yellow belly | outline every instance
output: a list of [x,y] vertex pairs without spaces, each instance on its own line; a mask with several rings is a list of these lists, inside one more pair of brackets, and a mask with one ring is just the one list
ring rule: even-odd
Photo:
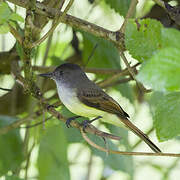
[[57,86],[58,90],[58,95],[62,102],[67,108],[69,110],[73,113],[80,116],[89,117],[96,117],[101,115],[101,117],[104,113],[103,111],[96,109],[92,107],[87,106],[80,101],[77,97],[75,90],[67,88],[63,88],[61,84],[61,88],[60,86]]

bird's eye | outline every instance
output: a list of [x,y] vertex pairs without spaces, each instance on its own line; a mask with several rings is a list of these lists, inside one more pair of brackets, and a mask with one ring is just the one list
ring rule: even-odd
[[63,71],[60,71],[60,75],[63,75]]

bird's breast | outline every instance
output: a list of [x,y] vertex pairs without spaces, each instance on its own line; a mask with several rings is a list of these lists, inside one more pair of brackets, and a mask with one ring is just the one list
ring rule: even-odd
[[57,84],[56,82],[57,86],[58,94],[60,99],[65,106],[73,113],[81,116],[88,117],[95,117],[103,114],[104,112],[100,110],[96,109],[92,107],[90,107],[84,104],[78,99],[76,90],[77,89],[68,87],[64,84]]

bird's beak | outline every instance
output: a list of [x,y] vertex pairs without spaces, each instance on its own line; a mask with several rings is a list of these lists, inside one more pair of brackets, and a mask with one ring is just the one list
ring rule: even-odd
[[53,76],[52,72],[48,73],[40,74],[38,75],[42,77],[52,78]]

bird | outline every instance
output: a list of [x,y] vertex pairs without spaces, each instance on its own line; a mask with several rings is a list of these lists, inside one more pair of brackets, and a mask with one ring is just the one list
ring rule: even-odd
[[50,78],[55,81],[59,97],[62,103],[66,106],[68,110],[77,115],[75,118],[70,118],[66,121],[68,126],[72,120],[78,117],[83,117],[94,118],[93,120],[101,118],[105,112],[112,114],[117,116],[121,123],[122,123],[130,130],[140,138],[156,153],[160,153],[161,151],[149,138],[146,134],[145,134],[138,128],[129,120],[129,116],[122,108],[117,101],[110,96],[100,87],[88,78],[86,74],[80,66],[76,64],[68,63],[64,63],[59,66],[52,72],[45,73],[43,74],[39,74],[40,76]]

